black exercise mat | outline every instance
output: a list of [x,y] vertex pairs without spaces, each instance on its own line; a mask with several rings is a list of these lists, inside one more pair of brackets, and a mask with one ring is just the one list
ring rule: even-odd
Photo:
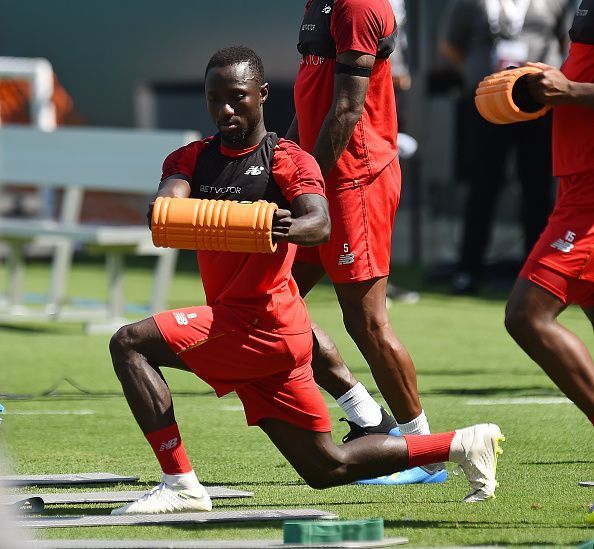
[[[78,504],[95,503],[125,503],[134,501],[147,493],[147,489],[143,491],[118,491],[114,492],[106,491],[53,493],[49,494],[43,493],[16,494],[4,495],[1,502],[10,505],[19,506],[23,505],[32,500],[42,500],[42,505]],[[235,498],[253,497],[253,492],[230,489],[220,486],[205,486],[207,492],[212,499]]]
[[112,526],[143,525],[208,523],[258,521],[279,521],[299,519],[308,520],[338,518],[334,513],[312,509],[264,509],[266,510],[213,511],[209,512],[156,514],[144,515],[81,515],[26,518],[16,521],[19,526],[26,528],[54,528],[77,527]]
[[9,486],[24,486],[47,485],[70,485],[85,484],[108,483],[134,483],[140,479],[136,476],[123,476],[111,473],[99,472],[94,472],[90,473],[65,474],[45,475],[12,475],[0,476],[0,485]]

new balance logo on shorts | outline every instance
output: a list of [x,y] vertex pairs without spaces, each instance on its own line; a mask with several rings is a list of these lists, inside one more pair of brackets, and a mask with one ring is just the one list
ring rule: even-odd
[[178,444],[178,437],[174,437],[174,438],[168,441],[162,443],[159,448],[159,452],[161,452],[175,448]]
[[349,247],[348,243],[344,243],[343,245],[343,249],[344,253],[339,255],[338,263],[339,267],[341,265],[346,265],[353,264],[355,259],[355,254],[351,252],[349,252]]
[[345,254],[342,254],[339,256],[338,265],[348,265],[354,263],[355,255],[354,253],[349,253]]
[[551,243],[551,247],[555,248],[563,253],[569,253],[574,247],[573,242],[577,233],[568,230],[566,233],[564,238],[560,238]]
[[263,172],[264,168],[265,167],[252,165],[243,173],[246,175],[258,176],[259,175]]
[[180,312],[174,312],[172,313],[178,325],[182,326],[184,325],[188,325],[188,319],[185,314],[186,313]]

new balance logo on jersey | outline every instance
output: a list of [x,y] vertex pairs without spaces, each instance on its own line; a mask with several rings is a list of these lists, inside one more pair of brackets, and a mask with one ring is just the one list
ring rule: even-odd
[[330,13],[332,8],[328,5],[326,4],[324,8],[322,9],[322,13],[327,14],[329,14]]
[[567,231],[564,238],[560,238],[551,243],[551,247],[555,248],[563,253],[569,253],[574,247],[573,241],[575,240],[576,233],[572,231]]
[[259,166],[251,165],[244,173],[245,175],[249,175],[256,176],[261,174],[264,170],[263,166]]
[[188,325],[188,319],[185,314],[186,313],[180,312],[174,312],[172,313],[178,325],[183,326]]
[[159,452],[161,452],[175,448],[178,444],[178,437],[175,437],[170,440],[162,443],[161,444],[159,448]]

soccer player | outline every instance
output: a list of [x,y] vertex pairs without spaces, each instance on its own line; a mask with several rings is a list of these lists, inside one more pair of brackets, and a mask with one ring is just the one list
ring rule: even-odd
[[[418,394],[415,368],[410,355],[393,332],[386,308],[386,293],[390,263],[392,227],[402,188],[396,138],[398,133],[394,92],[389,57],[394,48],[397,31],[393,10],[388,0],[309,0],[300,30],[298,48],[302,56],[294,88],[296,115],[286,135],[315,157],[324,176],[332,226],[330,240],[317,247],[299,248],[292,273],[304,297],[326,273],[333,283],[343,315],[344,325],[369,365],[377,386],[397,421],[398,425],[385,413],[348,369],[333,343],[320,327],[314,324],[315,344],[313,367],[316,381],[335,398],[346,414],[351,428],[345,440],[376,432],[386,433],[398,427],[402,434],[428,434],[430,430]],[[430,470],[415,470],[394,482],[442,482],[447,476],[444,469],[438,466]]]
[[553,170],[559,181],[556,203],[545,229],[529,256],[515,284],[508,302],[505,321],[507,330],[524,351],[533,359],[594,424],[594,363],[588,349],[578,337],[560,324],[556,318],[571,302],[580,306],[594,326],[594,25],[594,0],[582,0],[569,34],[572,42],[569,55],[561,70],[539,63],[534,63],[544,71],[527,77],[530,92],[537,101],[554,107],[553,126]]
[[157,196],[276,201],[280,208],[274,217],[273,236],[279,246],[274,254],[258,254],[205,251],[198,252],[198,259],[208,305],[194,306],[164,312],[122,328],[111,338],[110,349],[114,367],[132,412],[163,470],[162,483],[137,501],[114,510],[115,514],[211,510],[211,500],[190,465],[175,419],[171,394],[161,371],[162,365],[194,373],[213,387],[219,397],[234,390],[243,403],[248,425],[258,425],[308,484],[316,488],[325,488],[414,466],[450,459],[462,465],[472,487],[464,501],[479,501],[492,496],[496,486],[495,473],[500,429],[494,424],[484,424],[438,435],[397,437],[384,435],[366,436],[337,447],[332,440],[329,413],[313,377],[311,366],[312,340],[311,323],[290,271],[297,245],[312,246],[327,241],[330,229],[322,176],[313,158],[294,144],[265,131],[262,107],[268,96],[261,59],[250,49],[234,46],[215,53],[206,67],[205,88],[208,109],[219,131],[216,135],[184,146],[166,157]]

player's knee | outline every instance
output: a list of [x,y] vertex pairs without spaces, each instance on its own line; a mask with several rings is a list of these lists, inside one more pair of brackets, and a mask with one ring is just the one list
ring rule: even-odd
[[139,344],[140,336],[134,324],[132,324],[121,327],[112,337],[109,344],[109,348],[113,363],[116,370],[118,369],[118,365],[122,363],[122,359],[131,352],[134,352],[138,345]]
[[354,339],[355,339],[365,333],[365,321],[361,315],[354,314],[350,314],[345,312],[343,315],[343,320],[345,328],[348,334]]
[[381,314],[362,314],[359,310],[358,314],[344,314],[344,321],[345,329],[355,341],[365,340],[369,338],[380,339],[385,336],[385,328],[389,326],[389,321],[387,317]]
[[326,448],[326,450],[316,455],[316,459],[301,467],[299,467],[297,471],[307,484],[314,489],[324,489],[336,486],[344,483],[344,479],[348,468],[345,460],[345,456],[340,447]]
[[300,475],[306,483],[311,488],[320,490],[332,487],[336,485],[336,483],[332,481],[332,475],[327,471],[315,470],[317,471],[301,471]]
[[520,306],[518,303],[513,302],[509,302],[506,307],[504,324],[507,331],[514,339],[517,339],[528,332],[530,332],[538,330],[539,320],[525,307]]
[[521,327],[523,315],[521,311],[510,302],[508,302],[505,311],[504,325],[508,333],[513,337]]

